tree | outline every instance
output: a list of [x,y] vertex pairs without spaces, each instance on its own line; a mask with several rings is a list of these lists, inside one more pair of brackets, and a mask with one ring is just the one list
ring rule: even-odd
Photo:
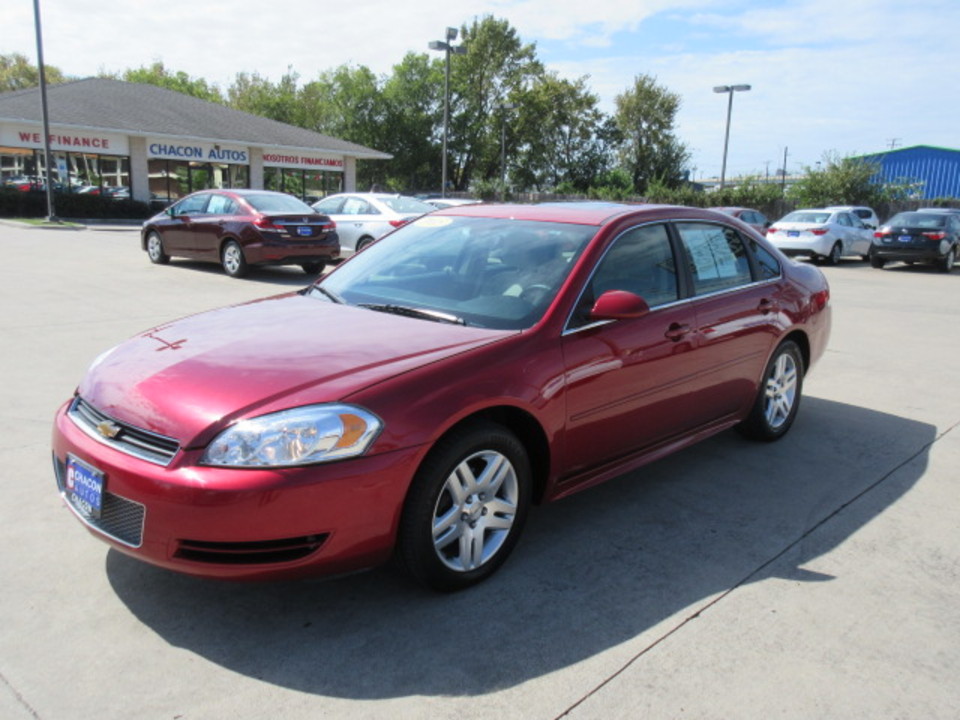
[[[142,67],[135,69],[128,69],[123,72],[119,79],[127,82],[154,85],[212,102],[224,104],[224,99],[217,86],[208,84],[206,80],[199,78],[193,78],[183,71],[171,71],[165,68],[163,62],[157,61],[149,67]],[[103,74],[104,77],[117,79],[115,74]]]
[[680,97],[657,84],[654,77],[640,74],[635,80],[633,87],[615,98],[616,108],[615,121],[622,136],[619,152],[621,164],[631,175],[635,189],[642,195],[652,181],[668,187],[678,186],[684,179],[684,167],[689,159],[689,152],[674,134],[675,117],[680,105]]
[[228,89],[227,94],[230,106],[238,110],[258,115],[289,124],[299,124],[303,116],[297,85],[298,75],[290,68],[276,85],[257,74],[238,73],[233,84]]
[[827,154],[820,169],[804,168],[804,176],[792,186],[788,192],[790,198],[803,207],[825,207],[831,205],[863,205],[876,208],[885,206],[889,202],[904,199],[909,196],[910,186],[892,183],[880,183],[875,180],[880,170],[879,165],[858,157],[841,157]]
[[[11,54],[0,54],[0,92],[12,91],[31,88],[39,86],[39,72],[38,67],[32,64],[26,56],[18,53]],[[66,79],[62,72],[54,66],[44,65],[46,82],[50,84],[64,83]]]
[[450,179],[457,190],[468,189],[473,178],[490,180],[499,176],[499,116],[495,117],[497,106],[515,99],[522,103],[522,96],[543,73],[543,67],[535,57],[535,45],[524,45],[508,21],[487,16],[460,30],[467,55],[452,55],[451,60],[451,90],[448,140]]

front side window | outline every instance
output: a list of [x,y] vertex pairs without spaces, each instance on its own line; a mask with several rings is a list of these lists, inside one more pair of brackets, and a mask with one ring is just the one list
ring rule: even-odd
[[209,198],[209,193],[189,196],[175,206],[173,215],[196,215],[203,214]]
[[750,265],[745,246],[739,234],[731,228],[725,226],[702,223],[677,223],[677,229],[688,258],[695,294],[701,295],[720,291],[751,283],[752,279]]

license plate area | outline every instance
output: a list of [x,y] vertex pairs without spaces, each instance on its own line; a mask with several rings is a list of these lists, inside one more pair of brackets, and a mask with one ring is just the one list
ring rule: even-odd
[[910,243],[913,241],[913,237],[910,235],[902,235],[898,237],[898,241],[901,243],[906,243],[904,244]]
[[66,468],[65,492],[71,505],[80,513],[90,519],[99,519],[102,511],[103,495],[105,476],[103,472],[72,455],[68,454]]
[[308,226],[298,226],[296,231],[298,236],[309,237],[313,235],[313,231],[312,227]]
[[799,237],[800,233],[799,231],[787,231],[787,236],[792,238]]

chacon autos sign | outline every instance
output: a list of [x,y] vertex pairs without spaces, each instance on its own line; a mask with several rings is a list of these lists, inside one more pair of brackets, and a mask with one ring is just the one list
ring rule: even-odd
[[197,142],[180,142],[165,140],[147,139],[147,157],[153,159],[167,159],[200,162],[214,162],[232,164],[249,164],[249,153],[248,148],[211,143]]

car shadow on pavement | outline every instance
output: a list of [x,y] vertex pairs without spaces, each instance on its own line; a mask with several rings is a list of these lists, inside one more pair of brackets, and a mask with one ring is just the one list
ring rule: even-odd
[[838,546],[905,494],[923,475],[936,430],[931,424],[807,396],[792,434],[776,444],[751,443],[732,431],[581,494],[534,510],[517,550],[500,572],[484,584],[459,594],[437,595],[422,590],[389,568],[337,579],[255,584],[200,580],[154,568],[110,550],[105,569],[116,595],[143,624],[166,641],[239,674],[298,691],[351,699],[379,699],[409,696],[470,696],[512,687],[617,648],[625,662],[736,587],[780,576],[796,583],[830,582],[832,578],[803,566]]
[[[270,285],[280,285],[298,287],[304,287],[314,282],[320,275],[315,273],[307,274],[298,266],[253,266],[249,268],[248,274],[234,281],[239,282],[251,282]],[[216,264],[180,259],[172,259],[168,268],[180,271],[185,270],[227,277],[222,267]]]

